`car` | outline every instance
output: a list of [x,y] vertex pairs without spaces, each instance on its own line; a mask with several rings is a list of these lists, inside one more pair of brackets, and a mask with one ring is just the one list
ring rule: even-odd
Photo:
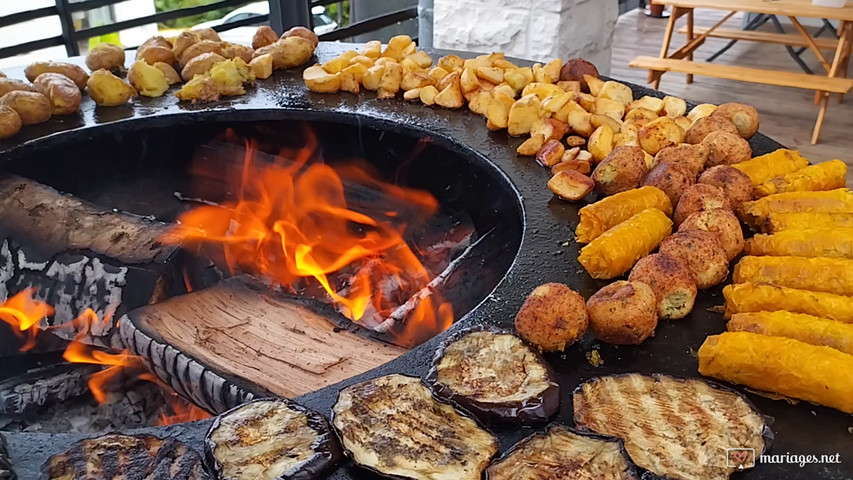
[[[223,25],[269,14],[269,1],[263,1],[250,4],[236,9],[219,19],[202,23],[192,27],[196,29],[214,27]],[[338,28],[338,24],[327,14],[325,6],[316,6],[311,9],[314,31],[318,36]],[[256,30],[255,26],[246,26],[220,32],[220,37],[225,41],[236,43],[249,43]]]

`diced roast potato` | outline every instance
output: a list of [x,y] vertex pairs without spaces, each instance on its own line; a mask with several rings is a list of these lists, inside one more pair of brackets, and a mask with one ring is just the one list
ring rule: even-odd
[[560,121],[552,118],[541,118],[535,122],[531,127],[530,135],[542,134],[546,141],[551,140],[561,140],[568,131],[569,127],[566,123]]
[[544,135],[540,134],[534,134],[522,143],[517,149],[517,154],[524,156],[535,156],[539,151],[545,143],[545,139]]
[[582,110],[574,110],[569,113],[568,118],[568,123],[573,132],[585,137],[590,137],[596,129],[591,122],[592,114]]
[[605,82],[601,80],[596,76],[588,75],[584,75],[583,78],[587,85],[591,95],[598,97],[603,87]]
[[597,128],[603,125],[608,125],[615,134],[620,132],[622,127],[622,122],[609,116],[595,113],[591,117],[591,122],[593,126]]
[[385,65],[376,65],[367,69],[362,78],[362,83],[365,89],[372,91],[378,90],[380,82],[385,71],[386,67]]
[[578,201],[582,199],[594,189],[595,183],[591,178],[576,171],[570,170],[564,170],[556,173],[548,182],[548,188],[560,198],[571,201]]
[[504,76],[504,80],[517,92],[521,92],[529,83],[533,82],[534,78],[531,68],[527,67],[520,67],[515,69],[505,71]]
[[663,112],[666,116],[671,117],[677,117],[685,115],[687,106],[685,101],[680,98],[670,96],[666,96],[663,100]]
[[264,54],[251,59],[249,65],[255,77],[259,79],[267,79],[273,74],[273,57],[269,54]]
[[604,83],[599,92],[598,97],[615,101],[620,103],[624,106],[632,102],[633,98],[633,92],[629,86],[613,81],[608,81]]
[[435,100],[435,104],[447,108],[455,109],[463,107],[465,101],[460,88],[460,81],[453,81],[436,95]]
[[621,122],[625,112],[625,106],[620,102],[601,97],[600,97],[595,100],[593,107],[592,112],[597,114],[606,115],[616,120]]
[[377,98],[383,99],[386,98],[393,98],[399,90],[403,75],[402,67],[396,63],[388,63],[380,80],[379,87],[377,91]]
[[565,148],[559,140],[552,139],[547,141],[546,141],[537,153],[536,157],[539,164],[546,167],[550,167],[560,162],[565,152]]
[[594,159],[599,162],[605,159],[611,152],[613,148],[614,138],[614,133],[608,124],[603,124],[595,130],[589,138],[588,147],[589,152],[592,154]]
[[339,91],[341,84],[338,74],[331,74],[325,71],[320,64],[316,64],[303,70],[303,80],[308,88],[313,92],[324,93],[331,93]]
[[654,155],[665,147],[676,145],[684,140],[684,132],[672,118],[668,117],[661,117],[650,122],[639,129],[638,137],[641,147],[647,152]]
[[481,90],[476,92],[469,102],[468,106],[471,111],[478,114],[485,115],[488,109],[489,104],[492,100],[492,93]]
[[696,122],[698,119],[706,117],[711,115],[717,109],[717,105],[707,104],[700,104],[693,108],[687,115],[688,120],[692,123]]
[[508,122],[508,133],[514,136],[523,135],[529,133],[531,128],[535,122],[541,118],[541,103],[537,94],[531,94],[522,97],[512,105],[509,111]]
[[635,109],[640,108],[653,112],[657,116],[664,110],[664,104],[662,99],[648,96],[644,96],[639,99],[629,102],[626,109],[630,111]]
[[436,87],[432,85],[428,85],[420,89],[420,94],[419,94],[421,102],[427,105],[435,105],[435,98],[439,93]]

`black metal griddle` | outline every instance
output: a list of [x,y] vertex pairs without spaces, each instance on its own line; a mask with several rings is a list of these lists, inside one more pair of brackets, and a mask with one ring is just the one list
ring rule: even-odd
[[[0,167],[53,151],[52,162],[71,162],[61,154],[62,146],[154,126],[174,126],[210,121],[241,121],[293,119],[351,122],[418,136],[426,136],[496,174],[516,193],[525,224],[519,253],[505,278],[488,298],[460,319],[450,329],[386,365],[349,380],[297,398],[298,402],[328,416],[339,390],[356,382],[394,372],[425,377],[439,342],[458,329],[484,324],[512,328],[514,316],[527,294],[541,282],[563,282],[587,297],[607,283],[591,279],[577,261],[579,247],[572,239],[581,205],[556,199],[545,186],[550,174],[532,159],[517,156],[515,150],[524,138],[511,138],[504,132],[489,132],[483,118],[464,109],[453,111],[395,99],[378,101],[373,94],[317,94],[308,92],[301,79],[301,69],[276,72],[271,79],[259,82],[247,95],[211,104],[180,105],[172,94],[155,99],[136,99],[125,107],[99,108],[86,96],[79,116],[55,118],[42,125],[25,127],[16,137],[0,142]],[[565,352],[545,355],[559,376],[563,396],[560,413],[553,421],[573,425],[571,393],[580,382],[596,376],[626,372],[661,373],[698,378],[696,352],[706,337],[726,330],[722,315],[707,310],[722,304],[721,286],[700,293],[693,313],[683,320],[661,322],[654,337],[639,346],[612,346],[595,341],[590,334]],[[805,403],[793,404],[745,392],[763,413],[774,418],[775,441],[769,453],[802,455],[841,454],[841,464],[760,464],[752,470],[732,477],[754,480],[799,479],[853,479],[853,416]],[[40,465],[51,455],[63,451],[80,435],[6,434],[14,466],[21,479],[36,478]],[[210,420],[201,422],[141,430],[150,434],[179,437],[200,451],[202,438]],[[537,429],[490,425],[489,429],[499,437],[502,453]],[[330,478],[343,480],[374,477],[345,461]],[[750,141],[755,154],[764,154],[782,146],[760,133]],[[320,63],[353,46],[344,44],[321,44],[316,52]],[[595,368],[585,355],[596,348],[605,363]],[[663,93],[632,85],[635,96],[648,95],[662,97]],[[431,51],[435,58],[450,52]],[[17,72],[9,72],[14,77],[23,77]]]

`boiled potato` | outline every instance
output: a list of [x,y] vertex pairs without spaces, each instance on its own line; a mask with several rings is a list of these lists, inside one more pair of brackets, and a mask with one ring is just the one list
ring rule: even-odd
[[303,26],[295,26],[290,29],[282,34],[281,39],[291,38],[294,37],[299,37],[308,40],[312,45],[312,50],[316,48],[319,43],[319,37],[311,30]]
[[121,47],[107,43],[100,43],[90,49],[86,56],[86,65],[93,72],[100,69],[105,69],[115,72],[119,72],[124,69],[125,59],[125,52]]
[[170,65],[174,64],[176,59],[171,48],[158,45],[149,45],[137,51],[136,58],[137,60],[141,60],[150,65],[160,62]]
[[100,106],[117,106],[125,103],[137,94],[134,88],[129,85],[106,69],[95,70],[91,75],[87,83],[88,92],[91,98]]
[[403,77],[403,71],[401,66],[396,63],[388,63],[384,73],[380,80],[377,96],[378,99],[393,98],[400,89],[401,82]]
[[253,49],[247,46],[233,43],[223,42],[222,55],[227,59],[241,58],[241,59],[248,64],[252,60],[254,51]]
[[207,53],[203,53],[189,60],[182,70],[181,75],[184,81],[189,81],[196,75],[207,73],[215,64],[228,60],[215,52],[209,52]]
[[22,127],[22,120],[20,116],[12,107],[5,105],[0,105],[0,139],[10,138],[20,131]]
[[193,104],[199,101],[205,102],[218,100],[221,96],[214,80],[208,75],[197,75],[191,80],[183,85],[176,95],[181,101],[192,101]]
[[179,63],[182,67],[186,65],[194,58],[207,53],[214,53],[222,56],[222,52],[223,46],[221,42],[216,42],[208,40],[201,40],[188,47],[183,53],[180,58]]
[[750,138],[756,134],[759,128],[759,118],[758,113],[753,106],[737,103],[726,103],[719,106],[711,115],[722,117],[732,122],[738,130],[740,136],[746,139]]
[[279,37],[272,28],[266,25],[258,27],[252,39],[252,49],[258,49],[273,44],[279,39]]
[[213,28],[207,27],[208,28],[193,29],[193,31],[197,33],[202,40],[219,42],[222,40],[218,34]]
[[663,100],[663,114],[669,117],[679,117],[685,115],[687,107],[685,100],[675,97],[670,96],[666,96]]
[[[342,85],[338,74],[331,74],[325,71],[319,64],[315,65],[307,68],[303,72],[303,79],[306,85],[311,91],[321,93],[333,93],[338,91]],[[378,90],[378,81],[377,88]]]
[[52,110],[51,104],[48,98],[44,95],[38,92],[16,91],[12,91],[0,98],[0,105],[4,105],[13,109],[20,117],[22,125],[31,125],[45,122],[50,119]]
[[588,147],[589,152],[592,154],[594,159],[599,162],[605,159],[612,152],[614,141],[614,133],[608,124],[603,124],[595,130],[589,138]]
[[159,35],[150,37],[138,47],[137,52],[137,59],[140,51],[147,47],[156,46],[163,47],[171,50],[173,46],[171,42],[164,37]]
[[542,117],[540,98],[535,94],[529,94],[521,98],[513,104],[509,111],[508,124],[508,133],[514,136],[523,135],[529,133],[531,128],[536,121]]
[[209,75],[214,81],[218,90],[221,95],[241,95],[245,93],[244,83],[249,83],[254,81],[254,77],[247,63],[239,57],[218,63],[210,69]]
[[61,74],[71,79],[77,86],[81,90],[85,89],[89,75],[79,66],[71,63],[61,62],[51,62],[36,62],[27,66],[24,72],[27,79],[32,82],[40,75],[44,73],[56,73]]
[[272,44],[254,51],[253,57],[257,57],[266,54],[272,55],[273,59],[273,69],[292,68],[303,64],[309,60],[314,54],[314,46],[311,41],[300,36],[292,36],[278,40]]
[[39,75],[33,83],[35,90],[47,97],[50,102],[53,115],[66,115],[76,113],[79,109],[82,98],[82,93],[75,83],[69,78],[62,74],[49,72]]
[[132,66],[128,72],[127,78],[130,83],[137,91],[141,95],[149,97],[158,97],[163,95],[169,88],[169,83],[163,71],[141,60],[137,60]]
[[3,77],[5,78],[0,78],[0,97],[10,92],[15,91],[27,91],[31,92],[35,91],[32,86],[22,81],[15,79],[7,78]]
[[172,85],[181,82],[181,78],[179,73],[175,70],[173,66],[162,62],[156,62],[153,66],[161,71],[164,75],[169,85]]
[[172,43],[172,50],[175,58],[180,59],[185,51],[194,44],[202,40],[200,36],[197,32],[187,30],[182,32],[176,37]]
[[629,86],[614,81],[605,81],[598,95],[599,98],[603,98],[615,101],[623,104],[623,112],[624,110],[624,106],[632,102],[633,98],[633,92]]
[[639,129],[638,136],[641,147],[647,152],[654,155],[664,148],[682,143],[684,139],[684,132],[671,117],[661,117],[650,122]]

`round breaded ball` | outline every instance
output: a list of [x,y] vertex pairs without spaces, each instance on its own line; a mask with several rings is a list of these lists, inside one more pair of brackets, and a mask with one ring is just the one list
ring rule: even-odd
[[749,105],[738,103],[726,103],[719,106],[711,115],[724,118],[732,122],[738,130],[740,136],[746,139],[750,138],[756,134],[759,128],[759,116],[757,110],[753,107]]
[[706,136],[702,142],[708,149],[709,153],[706,167],[710,167],[718,165],[729,165],[746,161],[752,159],[752,149],[748,142],[736,134],[721,131],[713,132]]
[[636,188],[648,171],[643,150],[638,146],[620,146],[613,149],[609,155],[596,167],[592,174],[592,178],[595,182],[598,189],[607,196]]
[[655,157],[655,165],[662,163],[672,163],[680,166],[691,172],[695,179],[703,169],[708,157],[708,149],[704,145],[680,144],[680,145],[668,147],[661,150]]
[[686,189],[679,200],[674,212],[673,219],[676,225],[680,225],[686,218],[695,213],[700,211],[716,209],[731,209],[731,205],[723,190],[713,186],[705,184],[695,184]]
[[692,311],[697,293],[697,287],[691,271],[684,263],[669,255],[657,253],[645,257],[639,260],[632,269],[628,279],[630,281],[641,282],[650,286],[655,295],[658,317],[664,319],[682,319]]
[[654,167],[641,182],[641,186],[653,186],[663,191],[670,199],[673,205],[677,205],[678,201],[685,190],[694,183],[695,178],[690,171],[679,165],[668,163],[662,163]]
[[731,261],[743,250],[745,242],[740,222],[734,214],[730,210],[722,209],[715,209],[697,212],[687,217],[679,227],[678,231],[700,230],[709,232],[715,235],[725,253],[727,260]]
[[734,167],[727,165],[718,165],[705,170],[699,177],[697,183],[711,185],[717,187],[723,190],[730,202],[732,208],[738,208],[742,203],[754,200],[754,194],[752,182],[748,175]]
[[584,300],[580,295],[567,286],[559,283],[548,283],[535,288],[524,302],[515,319],[515,326],[518,334],[527,341],[544,351],[562,351],[582,337],[588,328],[588,317]]
[[728,273],[728,264],[725,252],[714,234],[700,230],[685,230],[663,240],[659,248],[659,253],[670,255],[685,264],[692,273],[698,289],[707,289],[723,281]]
[[685,142],[691,144],[699,144],[710,134],[719,131],[726,132],[739,136],[739,132],[734,124],[726,118],[719,116],[708,116],[696,120],[688,129],[685,135]]
[[657,324],[657,304],[655,295],[651,287],[645,283],[633,281],[617,281],[604,287],[589,298],[586,306],[589,313],[590,328],[595,336],[603,342],[620,345],[640,344],[653,334]]

